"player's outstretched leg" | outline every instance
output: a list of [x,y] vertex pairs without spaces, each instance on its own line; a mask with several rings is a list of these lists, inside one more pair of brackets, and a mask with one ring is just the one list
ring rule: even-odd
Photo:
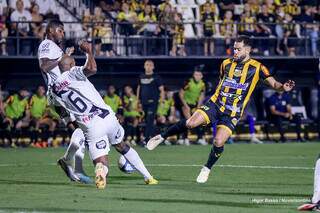
[[83,168],[83,161],[85,153],[85,143],[83,142],[79,144],[81,145],[80,147],[76,152],[74,158],[74,170],[75,174],[79,177],[80,181],[81,182],[86,184],[90,184],[94,182],[93,181],[85,172]]
[[[89,183],[92,182],[89,177],[81,173],[81,175],[80,173],[81,179],[78,174],[76,174],[73,168],[74,159],[77,152],[81,146],[84,142],[84,137],[83,133],[81,129],[77,128],[72,134],[70,141],[70,143],[63,157],[58,160],[58,164],[69,178],[72,181],[77,181],[85,183]],[[82,164],[82,162],[83,156],[80,163]],[[79,162],[76,163],[79,164]]]
[[108,163],[107,156],[102,156],[104,157],[100,157],[94,160],[95,168],[95,183],[97,188],[100,189],[105,189],[107,183],[108,167],[107,168]]
[[205,183],[208,179],[211,169],[221,156],[224,150],[224,145],[228,138],[231,136],[232,132],[228,127],[224,126],[220,125],[222,126],[218,126],[217,135],[216,133],[214,144],[209,155],[207,162],[203,167],[200,172],[198,176],[196,181],[199,183]]
[[185,132],[189,129],[192,129],[201,125],[206,124],[207,124],[207,122],[205,118],[200,112],[196,111],[188,120],[183,119],[168,128],[163,132],[161,134],[154,137],[149,140],[147,144],[147,148],[148,150],[152,150],[154,149],[168,137],[174,135]]
[[298,210],[303,211],[311,211],[315,210],[320,211],[320,158],[318,158],[316,162],[314,176],[314,191],[313,196],[310,203],[305,203],[298,207]]
[[158,182],[149,172],[145,166],[139,155],[134,149],[123,142],[122,142],[115,145],[114,145],[117,151],[125,157],[129,162],[144,178],[146,184],[153,185],[158,184]]

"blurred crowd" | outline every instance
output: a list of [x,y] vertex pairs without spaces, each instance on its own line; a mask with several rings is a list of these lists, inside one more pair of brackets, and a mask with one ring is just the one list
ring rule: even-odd
[[[195,66],[192,76],[186,80],[183,86],[174,90],[168,90],[164,84],[160,76],[154,73],[155,66],[152,60],[147,60],[144,64],[144,72],[139,76],[138,83],[117,88],[113,85],[107,85],[106,89],[99,91],[106,104],[110,106],[125,129],[125,141],[132,145],[139,145],[144,146],[146,141],[158,133],[161,129],[165,128],[181,119],[188,119],[194,111],[202,105],[206,100],[210,99],[214,92],[212,84],[204,81],[202,72],[203,66]],[[48,105],[45,87],[40,84],[32,94],[27,88],[22,88],[15,93],[10,94],[6,94],[0,90],[0,146],[5,147],[25,146],[44,147],[55,147],[67,144],[70,134],[66,125],[62,123],[58,114],[53,107]],[[302,119],[300,115],[295,114],[291,108],[292,101],[291,96],[285,93],[275,93],[266,100],[265,110],[267,114],[268,122],[273,123],[280,133],[280,141],[286,142],[284,123],[289,122],[296,126],[295,131],[297,135],[296,139],[300,141],[304,141],[309,138],[307,133],[303,134],[302,123]],[[204,145],[210,143],[209,138],[215,134],[216,129],[215,122],[211,126],[198,128],[191,132],[177,136],[170,141],[166,140],[165,144],[170,146],[172,141],[177,144],[184,145],[190,145],[190,136],[192,135],[192,143]],[[257,114],[253,109],[255,108],[254,104],[249,104],[248,108],[242,117],[242,122],[247,123],[251,143],[262,143],[256,135],[256,118]],[[296,105],[301,105],[295,95]],[[268,129],[263,129],[266,134],[268,139]]]
[[[104,0],[95,2],[94,8],[83,10],[81,27],[74,32],[69,34],[78,37],[85,37],[90,41],[94,41],[96,55],[103,56],[112,56],[121,55],[117,46],[116,38],[140,37],[146,37],[147,55],[154,55],[165,46],[162,38],[166,38],[170,56],[186,56],[192,43],[188,44],[188,40],[197,39],[201,41],[202,55],[216,55],[215,46],[220,39],[226,49],[223,55],[231,55],[232,38],[241,34],[256,37],[254,53],[267,56],[272,54],[294,56],[296,55],[299,47],[304,46],[304,54],[315,56],[319,54],[317,49],[319,34],[320,11],[319,2],[315,0],[288,0],[284,1],[278,0],[219,0],[215,1],[211,0],[140,0]],[[0,0],[0,33],[1,55],[8,55],[8,49],[19,50],[19,54],[24,55],[36,54],[37,46],[44,37],[45,22],[49,19],[60,19],[59,15],[55,14],[56,10],[54,0]],[[126,48],[131,45],[130,39],[124,39],[123,44]],[[196,10],[191,10],[191,16],[184,8],[193,8],[196,4]],[[18,43],[15,39],[18,35],[21,39]],[[34,22],[32,23],[15,23],[17,22]],[[10,51],[10,53],[14,54],[18,51]],[[202,23],[189,23],[199,21]],[[270,49],[270,45],[275,47]]]

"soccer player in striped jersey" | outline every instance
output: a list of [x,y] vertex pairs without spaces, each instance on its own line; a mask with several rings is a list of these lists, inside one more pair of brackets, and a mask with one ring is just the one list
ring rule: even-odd
[[207,162],[203,167],[197,179],[197,183],[205,183],[209,176],[211,169],[220,157],[224,149],[224,145],[228,138],[230,137],[242,115],[247,104],[259,80],[263,80],[273,88],[279,91],[291,91],[296,83],[290,80],[283,84],[275,80],[275,78],[271,76],[269,71],[264,65],[250,57],[251,47],[251,42],[249,38],[245,36],[239,36],[234,43],[234,53],[233,58],[227,59],[223,61],[220,67],[220,81],[213,96],[203,105],[195,111],[189,119],[180,121],[167,129],[160,134],[154,137],[148,141],[147,148],[152,150],[169,136],[181,133],[197,127],[201,125],[207,125],[212,122],[217,122],[217,132],[215,137],[213,146],[209,155]]

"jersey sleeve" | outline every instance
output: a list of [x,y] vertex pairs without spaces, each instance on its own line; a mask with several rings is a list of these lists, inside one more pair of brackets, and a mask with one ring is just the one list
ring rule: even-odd
[[83,66],[74,66],[74,68],[73,66],[69,72],[69,76],[74,79],[80,81],[85,81],[87,78],[83,72],[83,68],[84,70]]
[[40,59],[45,58],[54,59],[58,59],[62,54],[62,50],[57,47],[59,46],[54,45],[54,43],[47,41],[46,42],[42,42],[39,47],[38,52],[38,58]]
[[271,76],[270,72],[265,66],[261,64],[259,74],[261,79],[265,80],[266,79]]

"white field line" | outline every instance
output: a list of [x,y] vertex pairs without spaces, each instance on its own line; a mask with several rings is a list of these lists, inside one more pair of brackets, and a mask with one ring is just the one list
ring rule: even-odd
[[[216,167],[229,168],[235,168],[254,169],[276,169],[301,170],[314,170],[314,167],[305,167],[285,166],[278,166],[264,165],[258,166],[260,165],[237,165],[227,164],[224,164],[220,165],[216,165]],[[32,165],[33,166],[54,166],[57,164],[55,163],[42,164],[40,163],[19,163],[17,164],[11,163],[9,164],[0,164],[0,167],[23,167]],[[204,165],[196,164],[146,164],[146,166],[153,167],[201,167]],[[112,164],[109,166],[117,166],[116,164]],[[85,164],[86,166],[90,166],[92,164]]]

